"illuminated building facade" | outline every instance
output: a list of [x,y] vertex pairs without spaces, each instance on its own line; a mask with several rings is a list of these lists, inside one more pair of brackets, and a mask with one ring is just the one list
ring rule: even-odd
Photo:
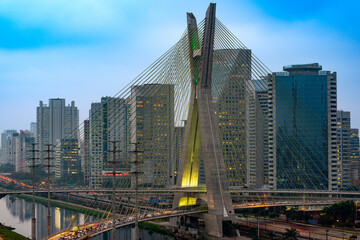
[[131,141],[139,143],[138,149],[144,152],[138,155],[138,159],[143,162],[139,167],[143,173],[139,178],[139,185],[158,187],[164,187],[171,184],[172,166],[170,159],[172,159],[172,153],[174,130],[174,86],[165,84],[146,84],[144,85],[132,86],[130,99],[131,109]]
[[350,112],[346,111],[339,110],[337,113],[337,156],[338,164],[340,165],[337,171],[337,175],[338,175],[337,179],[341,188],[345,188],[352,185],[354,181],[354,177],[351,173],[351,147],[350,142],[351,132]]
[[55,162],[54,166],[55,172],[55,177],[58,179],[62,179],[68,181],[73,179],[78,176],[81,170],[81,163],[79,157],[78,139],[63,139],[57,141],[55,153]]
[[81,151],[83,160],[83,164],[84,180],[85,185],[89,185],[90,177],[90,122],[89,120],[85,120],[84,123],[84,137],[83,150]]
[[263,128],[262,123],[257,122],[262,118],[262,113],[258,103],[254,84],[251,80],[251,50],[245,49],[238,49],[236,50],[228,49],[214,51],[214,57],[212,81],[212,94],[215,101],[215,113],[218,118],[220,138],[222,143],[223,154],[229,186],[248,187],[258,187],[262,186],[264,181],[263,176],[263,149],[262,144]]
[[351,132],[350,138],[351,158],[351,168],[353,172],[354,179],[354,183],[356,186],[359,182],[359,178],[360,174],[359,175],[360,167],[359,158],[360,154],[359,139],[359,129],[350,129],[350,134]]

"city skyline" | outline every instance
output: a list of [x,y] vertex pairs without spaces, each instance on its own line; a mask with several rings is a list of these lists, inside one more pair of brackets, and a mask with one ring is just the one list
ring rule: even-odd
[[[17,198],[14,194],[22,194],[21,198],[31,200],[26,194],[32,193],[32,207],[24,213],[32,217],[28,228],[32,240],[39,239],[39,227],[46,228],[46,237],[51,240],[97,238],[123,239],[121,230],[135,226],[125,238],[142,239],[154,233],[189,239],[199,238],[248,237],[257,238],[274,238],[302,237],[318,239],[339,238],[357,238],[358,204],[360,198],[359,131],[350,116],[356,113],[357,84],[354,71],[358,62],[357,29],[348,28],[349,14],[357,11],[340,12],[345,8],[332,0],[324,4],[308,2],[267,3],[263,0],[227,1],[219,12],[216,3],[209,3],[204,20],[197,20],[193,12],[186,12],[186,30],[180,37],[174,9],[181,10],[188,2],[155,3],[106,0],[80,0],[72,4],[59,0],[43,4],[36,0],[29,5],[25,0],[18,0],[22,8],[10,8],[18,4],[4,3],[0,2],[0,24],[8,23],[7,41],[0,41],[7,50],[3,52],[10,59],[0,57],[0,85],[3,76],[22,81],[15,90],[6,88],[0,98],[9,102],[0,105],[22,113],[21,118],[4,110],[14,124],[20,119],[26,120],[27,103],[43,94],[56,95],[40,99],[36,112],[36,123],[27,123],[31,130],[6,130],[1,134],[2,144],[0,151],[2,196],[10,195],[11,202]],[[53,203],[59,209],[69,209],[99,218],[83,225],[76,216],[65,230],[53,230],[61,218],[50,210]],[[44,196],[47,191],[47,216],[36,213],[36,201],[45,205],[45,199],[37,199],[36,195]],[[162,218],[162,226],[148,227],[140,223]],[[352,86],[341,93],[341,78]],[[82,117],[78,117],[82,104],[91,106],[89,112],[82,110]],[[353,104],[341,106],[341,94]],[[176,36],[181,39],[169,48],[168,41]],[[142,67],[135,78],[130,76],[138,67]],[[206,1],[193,5],[194,11]],[[66,106],[65,99],[71,99],[71,105]],[[160,48],[164,53],[154,58]],[[308,229],[301,235],[301,229],[304,225]],[[45,98],[49,98],[49,105],[43,104]]]
[[[194,12],[202,20],[204,8],[208,5],[209,1],[177,1],[148,3],[144,1],[129,2],[95,1],[81,1],[71,4],[54,1],[47,3],[35,0],[30,4],[25,1],[0,3],[0,25],[5,37],[0,40],[0,111],[3,116],[0,121],[0,131],[8,129],[30,129],[30,122],[36,121],[36,107],[39,101],[51,98],[64,98],[68,101],[74,100],[80,110],[80,122],[88,117],[88,112],[92,102],[99,102],[102,96],[113,96],[163,53],[174,44],[184,30],[186,19],[184,12]],[[307,0],[295,8],[295,2],[266,4],[265,1],[234,1],[218,2],[217,16],[248,47],[274,72],[282,71],[283,65],[319,62],[325,70],[336,71],[338,75],[338,109],[352,112],[352,128],[360,128],[360,116],[356,104],[360,99],[356,91],[360,84],[356,82],[356,67],[360,62],[360,31],[355,27],[360,19],[355,13],[357,3],[350,1],[340,4],[333,1],[313,3]]]

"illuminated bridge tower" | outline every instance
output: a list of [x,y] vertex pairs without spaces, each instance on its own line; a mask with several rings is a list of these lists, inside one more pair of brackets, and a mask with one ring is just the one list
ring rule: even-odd
[[[222,237],[224,228],[234,218],[234,212],[231,198],[228,187],[223,154],[218,125],[218,120],[216,116],[212,99],[211,85],[215,26],[215,4],[210,4],[206,14],[204,33],[200,34],[198,31],[195,16],[191,13],[187,13],[189,44],[189,54],[191,69],[192,82],[188,118],[184,134],[182,151],[179,169],[179,180],[177,183],[178,187],[185,188],[194,188],[198,187],[200,158],[204,160],[205,179],[207,191],[205,195],[193,193],[179,193],[175,196],[174,207],[192,205],[201,200],[206,201],[208,208],[208,213],[201,215],[206,225],[206,231],[208,235],[216,237]],[[203,36],[202,44],[200,44],[199,36]]]

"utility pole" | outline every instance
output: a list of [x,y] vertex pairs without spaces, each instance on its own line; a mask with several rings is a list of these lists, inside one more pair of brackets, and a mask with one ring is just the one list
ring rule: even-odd
[[113,161],[108,162],[113,164],[113,171],[112,176],[113,188],[112,205],[113,226],[113,230],[112,239],[115,240],[116,240],[116,234],[115,217],[115,209],[116,193],[115,195],[116,189],[115,181],[116,169],[116,163],[118,163],[118,161],[116,161],[116,154],[117,152],[121,152],[121,150],[116,150],[116,143],[121,142],[119,141],[110,141],[108,142],[113,144],[113,150],[108,152],[114,153],[113,154]]
[[32,152],[32,159],[31,157],[32,162],[32,166],[30,166],[32,169],[32,219],[31,238],[32,240],[36,240],[36,229],[35,204],[35,165],[35,159],[38,159],[35,157],[35,153],[39,151],[37,150],[35,150],[36,143],[32,143],[32,150],[29,151]]
[[51,150],[52,144],[46,144],[47,148],[48,149],[44,151],[47,152],[47,158],[44,159],[47,159],[47,165],[44,166],[47,166],[47,170],[48,174],[47,181],[48,199],[47,201],[48,205],[48,209],[47,224],[47,236],[50,237],[52,233],[51,218],[50,198],[51,193],[50,174],[50,167],[52,166],[49,161],[53,159],[53,157],[51,157],[51,153],[55,151],[53,150]]
[[130,143],[135,145],[135,150],[130,152],[135,154],[135,161],[130,162],[135,166],[134,172],[133,170],[131,173],[131,175],[135,175],[135,240],[139,240],[139,236],[138,219],[138,175],[142,174],[142,172],[139,172],[138,169],[138,165],[142,164],[143,163],[142,161],[138,161],[138,155],[139,153],[143,153],[143,151],[139,151],[138,148],[138,144],[141,144],[138,142],[136,143]]

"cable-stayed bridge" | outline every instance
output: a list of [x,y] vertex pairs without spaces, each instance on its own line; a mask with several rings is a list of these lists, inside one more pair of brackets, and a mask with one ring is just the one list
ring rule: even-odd
[[[317,100],[303,101],[294,89],[284,84],[240,41],[215,16],[215,4],[210,4],[204,20],[198,23],[193,13],[187,13],[187,27],[179,41],[115,96],[103,98],[100,103],[92,104],[88,121],[71,135],[83,139],[85,183],[86,188],[62,188],[55,187],[72,175],[71,167],[75,160],[71,156],[74,150],[71,141],[57,153],[65,164],[56,172],[51,193],[62,193],[85,194],[95,209],[99,201],[93,201],[92,197],[107,203],[107,218],[113,216],[112,227],[120,227],[129,223],[154,219],[156,213],[165,214],[155,218],[171,218],[170,223],[177,225],[180,217],[190,222],[204,221],[206,235],[216,238],[224,236],[235,219],[235,209],[251,207],[245,203],[253,202],[255,207],[268,204],[272,206],[313,205],[327,205],[348,198],[358,200],[360,193],[342,188],[342,177],[333,145],[333,129],[326,126],[333,124],[331,112],[327,110],[328,119],[319,114],[312,104]],[[31,193],[33,189],[14,191],[3,190],[0,194]],[[319,101],[327,102],[326,106],[337,103],[324,95]],[[295,101],[289,106],[284,104],[284,98],[291,98]],[[46,193],[46,189],[36,188],[35,193]],[[335,88],[325,81],[323,89]],[[324,79],[331,78],[330,73],[323,73]],[[314,138],[308,139],[307,132],[313,133]],[[280,146],[276,144],[276,139],[282,140]],[[299,108],[303,114],[295,116]],[[294,131],[288,127],[297,125],[302,127],[294,127]],[[288,94],[279,94],[280,90]],[[114,219],[121,219],[116,224]]]

